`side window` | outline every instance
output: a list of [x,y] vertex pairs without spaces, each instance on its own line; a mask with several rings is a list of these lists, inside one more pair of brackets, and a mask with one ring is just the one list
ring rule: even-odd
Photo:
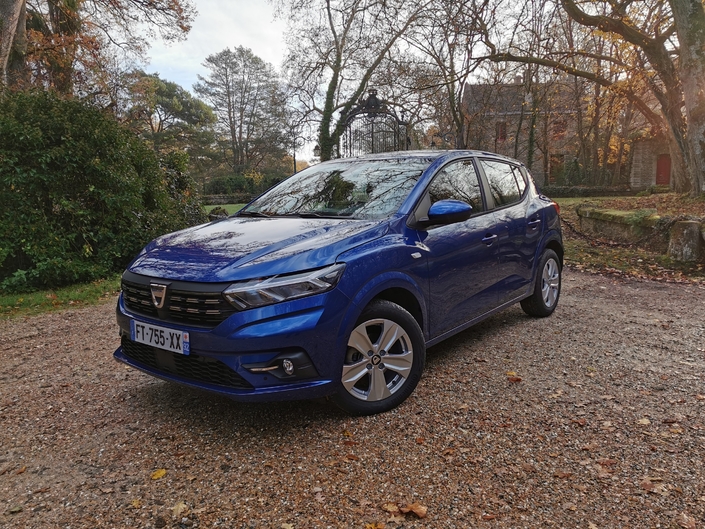
[[[507,163],[490,160],[480,160],[489,184],[490,190],[495,202],[498,207],[514,203],[520,200],[526,185],[520,172],[515,176],[514,167]],[[517,177],[521,180],[521,189]]]
[[484,211],[484,208],[479,180],[472,161],[466,160],[454,162],[446,166],[436,175],[429,188],[429,197],[432,204],[440,200],[449,199],[461,200],[471,205],[475,213]]
[[527,185],[524,174],[522,172],[519,167],[515,166],[513,168],[514,175],[516,179],[519,189],[520,196],[523,196],[524,192],[526,189]]

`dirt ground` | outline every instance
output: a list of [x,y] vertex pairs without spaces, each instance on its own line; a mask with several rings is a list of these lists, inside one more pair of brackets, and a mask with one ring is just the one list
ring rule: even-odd
[[372,417],[349,418],[326,401],[246,405],[160,381],[116,363],[111,356],[118,343],[113,304],[0,323],[0,526],[11,528],[128,528],[197,527],[298,529],[322,527],[371,529],[392,528],[540,527],[603,528],[705,528],[705,286],[631,280],[566,270],[559,308],[550,319],[530,319],[516,306],[430,350],[425,374],[414,395],[396,411]]

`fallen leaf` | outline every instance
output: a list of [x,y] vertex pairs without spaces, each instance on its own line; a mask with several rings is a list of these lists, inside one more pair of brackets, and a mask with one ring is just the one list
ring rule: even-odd
[[105,494],[110,494],[114,492],[114,490],[110,488],[103,488],[99,489]]
[[14,473],[17,475],[24,473],[26,470],[26,466],[23,466]]
[[23,507],[21,506],[12,506],[7,512],[10,514],[17,514],[23,511]]
[[423,444],[425,440],[424,438],[420,437],[418,438],[416,438],[416,443],[419,444]]
[[349,431],[345,430],[343,433],[343,436],[348,437],[352,437],[352,435]]
[[611,466],[616,465],[618,461],[614,459],[604,458],[599,458],[601,459],[597,459],[597,463],[603,466]]
[[413,512],[418,518],[425,518],[427,514],[427,507],[422,505],[417,502],[412,503],[414,504],[409,504],[405,507],[400,507],[400,511],[405,514],[409,512]]
[[358,461],[361,459],[359,457],[353,454],[349,454],[345,456],[347,460]]
[[684,512],[681,512],[676,518],[676,523],[681,527],[685,529],[696,529],[696,519]]
[[522,378],[517,376],[510,376],[509,378],[508,376],[508,381],[513,383],[517,383],[522,381]]
[[384,503],[381,507],[384,511],[395,514],[400,512],[400,510],[397,504],[392,502],[386,502],[388,503]]
[[385,525],[383,522],[377,522],[375,523],[366,523],[365,525],[365,529],[384,529]]
[[493,520],[497,518],[497,515],[491,514],[483,514],[482,517],[483,520]]
[[574,423],[575,423],[582,427],[586,425],[586,419],[582,418],[578,419],[572,419],[571,422]]
[[556,471],[553,476],[562,479],[564,479],[569,477],[573,475],[573,473],[572,472],[564,471]]
[[511,377],[512,376],[517,376],[516,372],[512,371],[508,371],[506,374],[506,375]]
[[353,441],[349,440],[345,440],[343,444],[346,446],[353,446],[358,444],[360,443]]
[[188,511],[188,507],[187,506],[184,502],[178,502],[172,509],[172,515],[177,518],[181,517],[184,514]]
[[651,421],[647,418],[642,418],[637,421],[638,424],[643,425],[650,425],[651,423]]
[[405,522],[405,517],[400,514],[392,514],[387,520],[388,523],[403,524],[401,523]]
[[294,529],[294,527],[292,524],[286,523],[282,523],[281,525],[281,529]]
[[154,480],[158,480],[162,478],[166,475],[166,469],[161,469],[155,470],[151,475],[151,479]]
[[138,499],[133,499],[131,502],[131,506],[136,509],[142,508],[141,507],[142,505],[140,500]]

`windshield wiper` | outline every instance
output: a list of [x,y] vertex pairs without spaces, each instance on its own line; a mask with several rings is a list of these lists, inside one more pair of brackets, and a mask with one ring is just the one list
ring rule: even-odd
[[240,216],[261,217],[265,218],[269,218],[271,216],[264,213],[256,211],[241,211],[236,215]]

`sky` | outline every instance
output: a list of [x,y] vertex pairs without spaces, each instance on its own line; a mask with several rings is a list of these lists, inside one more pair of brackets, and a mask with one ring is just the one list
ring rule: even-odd
[[226,48],[233,48],[243,46],[251,49],[255,55],[279,69],[283,59],[285,50],[283,36],[285,26],[282,21],[274,21],[272,6],[264,0],[193,0],[198,14],[185,41],[168,44],[158,40],[154,41],[148,54],[151,59],[145,69],[149,73],[158,73],[162,79],[173,82],[190,91],[200,75],[205,77],[208,72],[202,65],[207,56],[218,53]]

